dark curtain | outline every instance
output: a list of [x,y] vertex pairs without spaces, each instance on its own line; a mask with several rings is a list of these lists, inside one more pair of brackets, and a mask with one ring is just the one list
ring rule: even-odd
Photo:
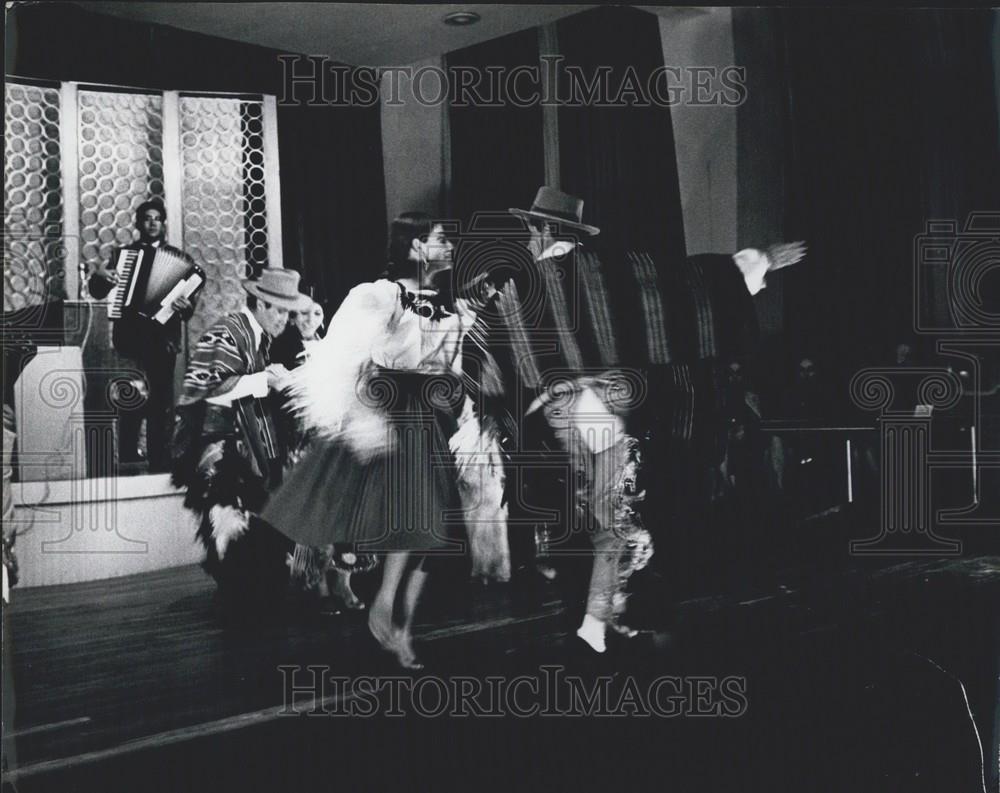
[[[653,253],[660,267],[669,267],[682,261],[686,254],[673,133],[669,108],[657,105],[612,107],[591,104],[566,104],[559,108],[560,165],[562,189],[585,199],[585,220],[603,229],[597,244],[602,251],[638,250]],[[612,98],[619,93],[628,65],[633,67],[641,85],[646,86],[653,70],[664,65],[658,21],[652,14],[624,7],[611,7],[592,10],[563,19],[557,23],[558,46],[567,67],[580,67],[585,80],[592,80],[599,66],[611,66],[608,82]],[[566,73],[562,74],[560,96],[569,95]]]
[[374,279],[384,268],[387,229],[379,105],[370,108],[342,107],[279,107],[278,123],[281,158],[283,241],[285,265],[302,271],[305,288],[314,288],[314,297],[325,306],[328,315],[337,308],[349,289],[361,281]]
[[929,219],[956,219],[960,227],[970,210],[997,210],[1000,174],[989,11],[875,11],[848,9],[771,10],[778,33],[787,99],[784,135],[786,183],[785,238],[809,241],[809,260],[784,274],[787,335],[831,373],[841,394],[850,374],[862,366],[885,361],[894,344],[912,337],[914,289],[925,303],[930,297],[914,279],[914,241]]
[[[451,161],[452,173],[450,211],[454,217],[468,221],[475,212],[504,212],[511,207],[527,208],[544,179],[544,161],[541,106],[535,101],[523,108],[511,102],[502,83],[501,92],[494,98],[499,107],[489,107],[473,103],[466,107],[452,101],[449,110]],[[537,68],[539,63],[538,30],[533,28],[449,53],[446,60],[449,71],[464,66],[484,70],[488,67],[503,67],[507,73],[519,66]],[[484,84],[479,92],[485,99],[489,96]],[[520,92],[526,95],[528,83],[526,79]]]

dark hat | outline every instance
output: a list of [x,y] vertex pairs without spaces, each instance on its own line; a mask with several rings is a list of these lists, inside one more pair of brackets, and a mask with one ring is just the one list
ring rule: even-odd
[[310,297],[299,292],[299,285],[300,275],[297,271],[268,267],[262,270],[258,279],[254,280],[242,280],[242,286],[247,292],[266,302],[291,311],[300,311],[306,309],[312,302]]
[[524,210],[510,207],[509,212],[515,215],[526,218],[535,218],[558,222],[567,227],[577,229],[591,236],[599,234],[599,228],[582,223],[584,201],[576,197],[547,186],[542,186],[537,192],[530,210]]

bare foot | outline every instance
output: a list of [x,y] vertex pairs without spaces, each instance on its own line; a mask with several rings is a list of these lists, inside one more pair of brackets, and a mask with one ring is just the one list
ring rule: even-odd
[[382,648],[390,652],[396,653],[398,644],[397,631],[392,624],[390,612],[375,604],[368,614],[368,629]]
[[424,668],[423,664],[418,660],[408,635],[402,630],[392,625],[390,621],[382,619],[379,615],[380,611],[377,607],[373,607],[368,616],[368,624],[369,630],[382,649],[394,655],[401,668],[412,670],[419,670]]
[[403,631],[399,631],[397,637],[397,658],[401,666],[406,669],[419,670],[425,667],[418,659],[415,651],[412,646],[412,639],[408,633]]
[[348,609],[357,610],[365,609],[365,604],[357,596],[353,591],[350,585],[350,573],[336,569],[335,574],[334,593],[342,600]]

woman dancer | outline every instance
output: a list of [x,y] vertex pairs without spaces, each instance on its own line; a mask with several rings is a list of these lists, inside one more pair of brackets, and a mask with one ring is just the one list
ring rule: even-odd
[[305,363],[293,373],[292,403],[308,431],[316,433],[314,446],[270,501],[264,517],[299,544],[322,547],[332,543],[357,543],[359,550],[385,553],[383,581],[369,612],[368,627],[375,638],[404,668],[421,669],[412,645],[410,624],[427,576],[424,564],[427,554],[460,546],[449,542],[444,513],[460,504],[447,439],[454,433],[463,397],[458,371],[462,335],[467,325],[438,288],[449,281],[453,248],[441,229],[421,213],[404,213],[391,224],[386,277],[354,287],[332,319],[326,337],[312,349]]
[[[340,608],[332,598],[327,574],[333,572],[333,594],[349,610],[360,610],[366,607],[351,587],[351,574],[367,572],[377,566],[377,559],[371,554],[358,554],[354,546],[346,545],[319,548],[297,545],[291,559],[291,571],[293,578],[303,581],[307,590],[317,590],[324,603],[332,604],[324,607],[324,613],[338,613]],[[302,365],[309,353],[325,335],[323,307],[311,300],[307,307],[291,314],[287,328],[273,343],[271,349],[271,361],[283,364],[290,372]],[[275,397],[282,403],[276,414],[282,418],[282,427],[287,439],[290,463],[294,464],[300,460],[308,447],[309,439],[301,432],[297,422],[284,407],[288,397],[282,395]]]

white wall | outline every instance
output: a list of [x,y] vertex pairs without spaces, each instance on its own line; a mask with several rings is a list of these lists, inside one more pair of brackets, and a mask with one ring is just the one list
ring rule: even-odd
[[[671,108],[688,253],[737,251],[737,108],[681,104]],[[449,175],[445,156],[448,131],[447,106],[425,107],[415,102],[406,90],[401,92],[402,106],[389,106],[387,85],[382,86],[382,134],[387,210],[389,219],[406,210],[421,210],[433,214],[445,210]],[[711,7],[692,14],[664,13],[658,18],[666,66],[708,66],[727,67],[735,64],[731,9]],[[412,64],[413,71],[423,66],[445,67],[443,56]]]
[[[688,254],[737,251],[737,108],[680,103],[671,108],[683,216]],[[698,66],[724,68],[735,64],[731,8],[705,8],[698,14],[666,14],[660,16],[659,22],[665,65],[684,68]]]
[[[381,90],[383,163],[387,210],[387,216],[390,221],[403,211],[424,211],[433,216],[443,211],[448,164],[445,160],[445,140],[447,133],[447,103],[443,102],[435,106],[422,105],[414,100],[405,78],[400,79],[399,105],[390,105],[390,89],[386,75]],[[444,68],[444,58],[440,56],[412,64],[411,68],[415,72],[422,67]],[[424,91],[432,95],[437,89],[432,77],[426,77]]]
[[17,529],[15,549],[19,568],[19,588],[69,583],[110,578],[200,562],[203,556],[200,544],[195,542],[196,519],[182,506],[183,494],[170,487],[167,475],[13,484],[14,521],[5,530]]

